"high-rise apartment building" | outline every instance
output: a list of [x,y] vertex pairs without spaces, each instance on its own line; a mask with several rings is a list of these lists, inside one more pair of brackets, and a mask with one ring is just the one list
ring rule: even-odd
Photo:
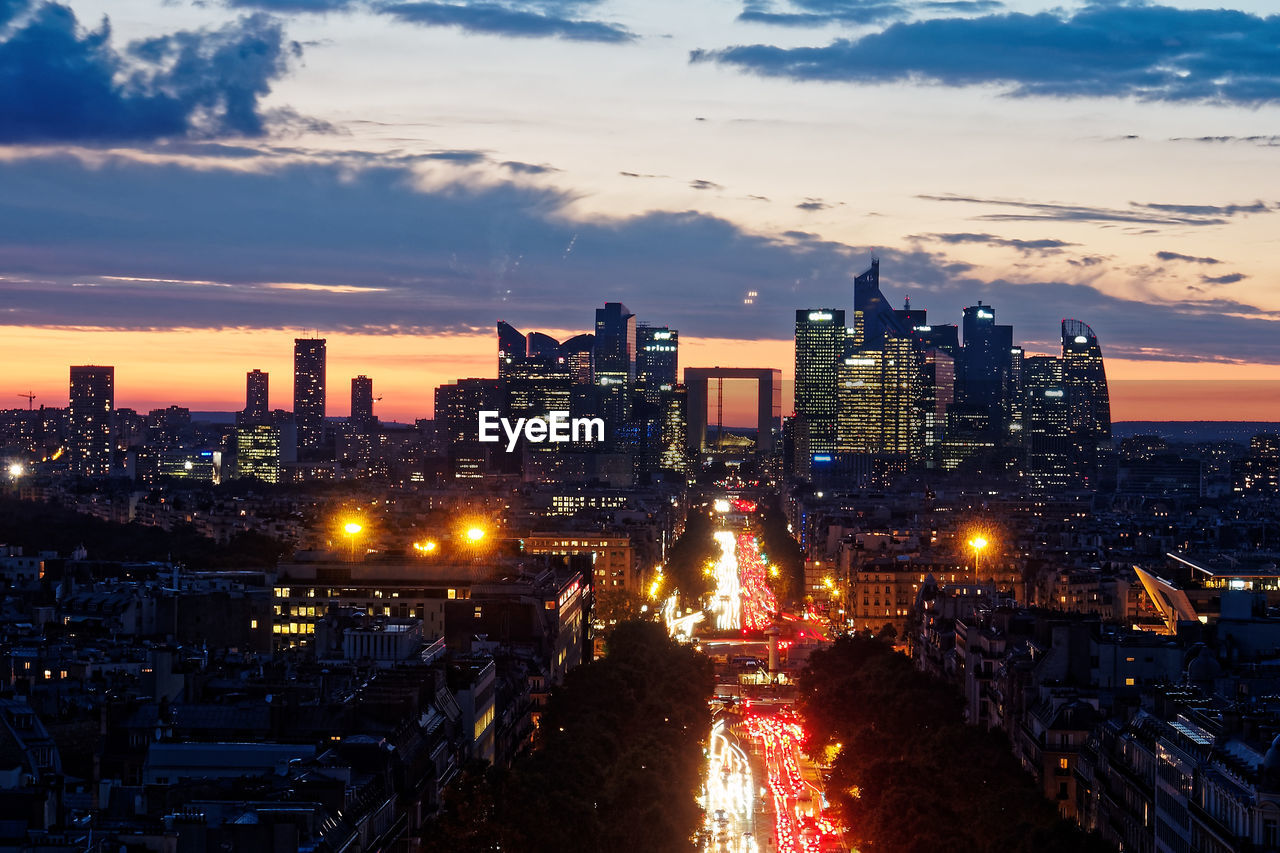
[[246,374],[246,402],[242,418],[242,422],[254,424],[267,423],[269,416],[269,374],[259,369],[255,369]]
[[326,339],[295,339],[294,362],[294,415],[297,428],[297,444],[299,455],[314,455],[323,446],[326,408]]
[[804,418],[808,428],[808,446],[811,453],[828,454],[835,449],[839,406],[837,390],[839,363],[845,351],[846,343],[845,312],[840,309],[810,309],[796,311],[795,340],[795,412]]
[[351,379],[351,404],[349,421],[351,425],[365,429],[371,428],[377,423],[373,411],[373,380],[369,377],[361,375]]
[[69,409],[70,461],[72,472],[88,476],[107,476],[112,473],[114,464],[114,366],[87,365],[70,367]]

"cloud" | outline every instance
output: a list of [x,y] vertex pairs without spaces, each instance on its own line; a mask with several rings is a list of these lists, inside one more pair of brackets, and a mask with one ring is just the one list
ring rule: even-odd
[[1004,8],[1004,4],[995,0],[933,0],[916,4],[915,9],[937,12],[951,12],[963,14],[977,14],[996,11]]
[[1189,142],[1210,144],[1243,143],[1251,144],[1261,147],[1275,147],[1280,146],[1280,135],[1266,135],[1232,136],[1222,136],[1180,137],[1173,137],[1168,141],[1179,142]]
[[1205,284],[1222,285],[1236,283],[1243,280],[1249,276],[1239,273],[1232,273],[1220,276],[1202,276],[1201,279]]
[[696,190],[724,190],[723,186],[717,183],[703,179],[695,179],[689,182],[689,186]]
[[356,8],[359,4],[358,0],[224,0],[225,5],[234,8],[248,8],[281,13],[322,13],[346,11]]
[[1025,254],[1037,253],[1042,254],[1059,254],[1064,248],[1080,245],[1075,243],[1049,238],[1030,240],[1011,238],[1005,238],[986,233],[939,233],[910,238],[936,241],[952,245],[972,243],[998,247],[1013,248]]
[[905,17],[909,12],[903,4],[892,0],[795,0],[782,4],[781,8],[795,11],[778,11],[780,5],[764,0],[745,0],[743,10],[738,17],[739,21],[787,26],[822,26],[833,23],[856,25],[872,24]]
[[997,85],[1013,96],[1084,97],[1130,97],[1146,101],[1231,103],[1257,105],[1280,101],[1280,16],[1263,17],[1226,9],[1184,9],[1136,3],[1098,2],[1071,13],[1057,12],[996,14],[899,22],[857,39],[836,39],[826,46],[787,48],[762,44],[693,51],[690,61],[729,64],[757,74],[802,80],[843,81],[872,84],[909,82],[954,86]]
[[1121,223],[1178,226],[1208,226],[1225,224],[1231,217],[1259,213],[1269,213],[1276,208],[1260,201],[1246,204],[1202,205],[1143,203],[1131,202],[1129,209],[1122,209],[945,194],[941,195],[917,195],[920,199],[943,202],[982,205],[1006,208],[1015,212],[990,213],[972,217],[981,221],[1065,221],[1099,223]]
[[1214,265],[1222,263],[1219,259],[1208,257],[1196,257],[1168,251],[1161,251],[1156,253],[1156,257],[1160,260],[1165,261],[1181,261],[1191,263],[1210,265]]
[[822,201],[814,199],[807,199],[806,201],[796,204],[795,208],[808,212],[812,212],[828,209],[832,206]]
[[380,3],[375,9],[405,22],[427,26],[454,26],[468,32],[515,37],[554,37],[570,40],[619,43],[632,41],[637,37],[623,26],[612,23],[568,17],[579,4],[471,2],[453,3],[429,2]]
[[289,58],[301,53],[297,43],[286,43],[279,23],[263,14],[252,14],[216,30],[185,31],[135,42],[123,54],[111,46],[109,24],[104,20],[97,30],[82,31],[71,9],[55,3],[9,3],[6,8],[27,11],[7,35],[0,36],[0,143],[135,141],[172,137],[261,136],[270,117],[261,110],[260,100],[270,92],[272,81],[286,73]]
[[[673,324],[688,336],[787,339],[796,307],[850,304],[853,275],[864,269],[873,250],[821,239],[809,232],[757,235],[723,219],[692,211],[656,211],[617,219],[575,217],[573,192],[501,177],[492,161],[472,167],[436,160],[378,162],[369,155],[309,162],[296,157],[212,158],[196,167],[98,152],[89,163],[65,153],[0,161],[0,278],[7,325],[86,326],[126,329],[230,327],[433,333],[486,329],[500,316],[527,328],[589,328],[591,308],[606,301],[624,301],[646,319]],[[1218,299],[1168,303],[1122,299],[1084,284],[1049,281],[1018,283],[984,279],[979,268],[930,250],[878,247],[885,292],[896,303],[906,295],[935,322],[957,322],[962,308],[980,298],[999,308],[1001,322],[1013,322],[1018,341],[1055,341],[1059,317],[1079,317],[1100,331],[1106,354],[1148,358],[1279,360],[1274,343],[1277,326],[1266,313],[1244,303]],[[740,295],[753,289],[759,295],[745,306]]]
[[172,137],[262,136],[271,117],[263,112],[259,101],[271,91],[271,81],[284,75],[290,57],[301,53],[300,47],[285,41],[278,22],[261,14],[248,15],[223,28],[181,32],[133,43],[122,55],[110,43],[110,27],[106,20],[94,31],[81,31],[73,11],[62,5],[46,3],[34,6],[0,42],[0,142],[62,142],[143,141]]

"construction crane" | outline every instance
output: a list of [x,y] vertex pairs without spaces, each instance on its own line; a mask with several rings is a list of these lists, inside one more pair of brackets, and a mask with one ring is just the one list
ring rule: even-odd
[[28,409],[29,411],[33,409],[33,402],[36,396],[33,392],[29,390],[26,394],[19,393],[15,396],[18,396],[24,398],[28,400]]

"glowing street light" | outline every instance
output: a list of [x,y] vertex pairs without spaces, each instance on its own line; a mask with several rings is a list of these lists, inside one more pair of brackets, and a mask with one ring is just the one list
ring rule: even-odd
[[363,530],[363,526],[356,522],[352,521],[344,524],[343,529],[349,536],[354,536],[358,534]]
[[355,556],[356,538],[363,530],[363,525],[353,520],[344,523],[342,527],[343,532],[347,535],[349,546],[349,561],[355,562]]
[[17,479],[25,474],[25,468],[21,462],[13,462],[8,467],[8,472],[11,478]]
[[478,543],[484,539],[486,535],[486,531],[482,528],[478,526],[471,526],[464,533],[466,539],[473,544]]
[[989,544],[987,539],[979,535],[968,541],[968,544],[974,549],[975,559],[975,564],[974,568],[975,576],[978,574],[979,568],[980,554]]
[[427,554],[434,553],[438,547],[438,543],[432,540],[427,540],[422,542],[414,542],[413,547],[419,554]]

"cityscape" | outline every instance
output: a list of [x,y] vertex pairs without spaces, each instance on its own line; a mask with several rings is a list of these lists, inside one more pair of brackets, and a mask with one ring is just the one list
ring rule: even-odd
[[[949,325],[910,305],[893,309],[877,258],[851,280],[851,304],[795,309],[794,410],[782,415],[780,367],[682,365],[679,329],[642,321],[622,302],[596,308],[592,330],[564,340],[497,322],[491,373],[434,388],[434,416],[405,424],[378,418],[375,376],[350,377],[350,415],[332,418],[326,338],[295,338],[291,410],[269,408],[271,375],[248,368],[242,410],[198,413],[176,404],[144,413],[116,405],[113,365],[70,365],[67,407],[28,404],[0,412],[5,475],[3,536],[6,777],[0,822],[11,850],[584,850],[641,838],[643,849],[727,851],[925,850],[959,837],[969,849],[1259,850],[1280,844],[1280,717],[1270,698],[1280,683],[1276,500],[1280,498],[1280,435],[1232,423],[1220,437],[1180,440],[1113,424],[1102,341],[1085,320],[1061,319],[1059,354],[1028,353],[982,300]],[[753,386],[755,428],[725,423],[725,383]],[[931,768],[949,751],[975,764],[943,785]],[[902,796],[932,813],[930,829],[903,822]],[[963,812],[945,810],[975,783],[990,792]],[[574,839],[544,821],[543,814],[576,815]],[[660,801],[683,796],[657,823],[644,816]],[[919,753],[926,732],[948,733]]]
[[1269,0],[724,0],[0,0],[0,853],[1280,853],[1280,259],[1273,217],[1280,216],[1280,14]]

